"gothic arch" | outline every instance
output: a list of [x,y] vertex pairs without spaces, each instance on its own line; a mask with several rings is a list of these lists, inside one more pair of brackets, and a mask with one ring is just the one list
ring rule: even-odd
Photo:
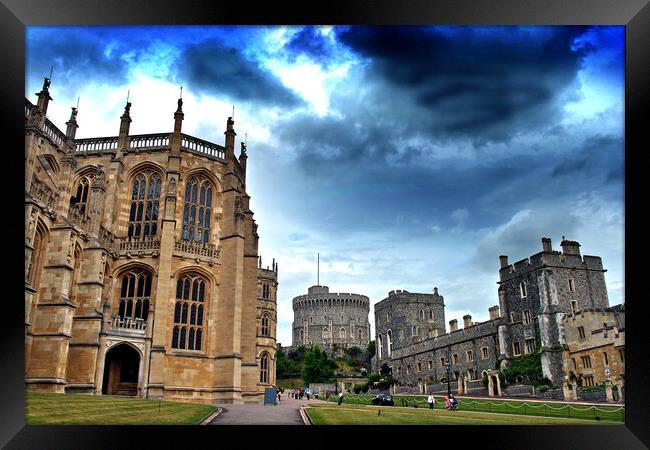
[[[165,181],[165,177],[167,172],[165,168],[160,164],[156,162],[152,161],[145,161],[138,163],[126,171],[123,180],[127,185],[127,193],[130,193],[130,189],[134,179],[139,173],[149,170],[157,172],[163,182]],[[127,196],[130,198],[130,195]],[[162,192],[161,195],[162,198]]]
[[184,185],[191,177],[200,175],[204,176],[209,180],[210,180],[215,188],[215,197],[223,191],[223,184],[219,178],[214,175],[211,171],[204,167],[194,167],[181,174],[181,181]]
[[142,350],[132,343],[128,341],[118,341],[120,342],[115,342],[110,345],[110,346],[105,349],[104,355],[105,355],[112,349],[120,345],[127,345],[139,353],[138,354],[142,359],[144,356]]
[[157,277],[158,274],[154,267],[147,263],[140,261],[130,261],[120,265],[119,265],[113,269],[112,275],[114,278],[118,278],[128,271],[134,269],[139,268],[147,270],[151,272],[153,278]]
[[213,273],[200,266],[196,265],[187,265],[189,266],[184,266],[179,269],[173,274],[173,278],[177,279],[188,273],[197,273],[206,278],[209,282],[211,286],[212,286],[218,283]]

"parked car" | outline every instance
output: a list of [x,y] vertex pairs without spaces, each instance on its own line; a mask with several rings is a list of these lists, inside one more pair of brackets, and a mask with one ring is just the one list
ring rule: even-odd
[[388,394],[379,394],[374,398],[373,398],[371,402],[373,405],[388,406],[394,406],[394,402],[392,396]]

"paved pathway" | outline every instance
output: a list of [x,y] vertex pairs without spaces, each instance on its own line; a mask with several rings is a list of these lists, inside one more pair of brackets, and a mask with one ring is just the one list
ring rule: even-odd
[[324,401],[312,399],[308,401],[304,398],[301,400],[287,398],[287,391],[282,396],[281,401],[275,406],[271,405],[249,404],[240,405],[224,404],[215,404],[224,410],[207,425],[304,425],[303,421],[300,414],[300,406],[315,403],[325,403]]

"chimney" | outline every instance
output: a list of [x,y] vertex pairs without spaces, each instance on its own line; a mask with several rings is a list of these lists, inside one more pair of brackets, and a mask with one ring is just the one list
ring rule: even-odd
[[551,240],[552,239],[543,237],[542,240],[541,238],[543,248],[543,252],[552,252],[552,247]]
[[468,315],[463,316],[464,324],[464,328],[468,328],[468,327],[472,326],[471,315],[468,314]]
[[495,305],[489,308],[489,314],[490,320],[495,320],[499,318],[500,316],[499,305]]
[[454,319],[449,321],[450,328],[450,332],[456,331],[458,328],[457,319]]
[[508,256],[502,255],[500,257],[499,255],[500,264],[500,268],[502,269],[508,266]]
[[567,241],[563,235],[563,239],[561,243],[563,254],[568,255],[580,255],[580,253],[579,249],[580,245],[578,242],[574,241]]

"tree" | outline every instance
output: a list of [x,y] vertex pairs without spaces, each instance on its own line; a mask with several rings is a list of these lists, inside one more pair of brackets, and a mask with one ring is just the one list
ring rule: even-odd
[[353,358],[357,357],[362,354],[362,349],[356,346],[353,346],[346,349],[346,354],[349,356]]
[[369,361],[375,354],[376,352],[376,342],[373,340],[369,341],[367,348],[368,358]]
[[327,354],[318,347],[314,346],[306,351],[303,365],[302,378],[305,383],[329,382],[333,377],[336,364],[333,360],[327,358]]

